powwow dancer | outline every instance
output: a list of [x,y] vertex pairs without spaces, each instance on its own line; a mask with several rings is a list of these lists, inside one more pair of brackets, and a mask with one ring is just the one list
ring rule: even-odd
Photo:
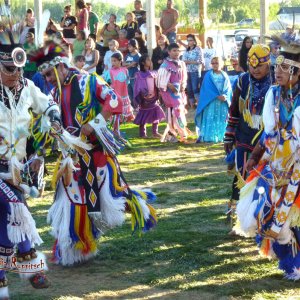
[[251,170],[245,186],[240,190],[240,200],[237,206],[237,214],[239,223],[235,226],[236,230],[248,236],[255,236],[261,253],[265,256],[277,258],[279,262],[279,268],[284,271],[286,278],[296,280],[300,280],[300,232],[299,228],[300,204],[299,186],[300,180],[300,86],[300,47],[296,44],[287,44],[284,40],[277,39],[281,45],[280,56],[276,59],[275,75],[278,85],[270,88],[266,96],[263,114],[264,131],[253,151],[247,164],[247,169]]
[[159,98],[158,90],[155,83],[155,80],[157,76],[157,72],[152,70],[152,62],[150,58],[146,53],[140,57],[139,63],[140,71],[136,73],[136,78],[134,86],[134,101],[139,105],[139,109],[136,117],[133,123],[139,125],[139,135],[142,139],[147,137],[146,124],[152,124],[152,136],[155,138],[162,138],[161,134],[159,134],[158,129],[158,123],[166,117],[163,111],[158,102]]
[[149,191],[137,191],[129,188],[124,178],[115,155],[119,152],[121,146],[107,127],[106,121],[111,115],[122,113],[122,103],[111,88],[97,76],[91,75],[74,74],[63,62],[64,51],[53,42],[49,42],[46,46],[38,51],[34,59],[40,63],[39,69],[49,82],[54,85],[53,95],[55,100],[61,108],[62,123],[66,129],[76,135],[86,139],[93,145],[93,149],[89,151],[81,151],[76,158],[78,162],[74,171],[69,166],[69,158],[64,158],[57,164],[56,185],[55,201],[49,211],[48,220],[52,227],[52,233],[56,240],[53,254],[56,262],[65,265],[72,265],[89,259],[97,254],[96,240],[102,232],[104,227],[110,228],[123,224],[125,217],[125,207],[131,211],[132,229],[139,232],[148,230],[156,224],[155,210],[147,202],[155,199],[154,194]]
[[[47,270],[45,256],[40,252],[36,252],[34,245],[43,243],[37,231],[35,223],[25,203],[24,195],[38,196],[37,190],[28,186],[23,177],[25,168],[31,163],[31,170],[38,171],[40,158],[37,154],[24,165],[27,139],[30,135],[31,119],[31,111],[36,114],[43,114],[43,120],[50,120],[51,125],[56,129],[60,129],[60,118],[57,105],[39,90],[32,82],[23,77],[22,69],[26,61],[26,54],[19,43],[18,33],[6,29],[0,33],[0,145],[0,264],[0,299],[5,299],[9,297],[7,282],[5,271],[15,268],[17,263],[22,270],[21,278],[28,278],[34,288],[47,288],[50,284],[43,271]],[[43,130],[51,128],[47,125]],[[32,270],[31,266],[37,267]]]
[[160,90],[161,95],[164,103],[167,108],[167,120],[168,124],[161,141],[165,141],[178,142],[177,137],[178,133],[180,137],[180,141],[184,141],[187,137],[188,134],[186,126],[187,124],[185,114],[186,97],[184,91],[186,87],[187,79],[187,74],[185,62],[179,60],[180,51],[179,50],[179,46],[175,43],[173,43],[168,46],[168,52],[169,56],[163,62],[158,71],[157,81],[157,86]]
[[[232,193],[230,201],[228,205],[228,214],[232,224],[233,222],[236,204],[239,199],[239,178],[246,179],[246,162],[261,134],[263,129],[262,118],[262,113],[265,100],[265,96],[271,84],[270,69],[270,51],[268,46],[258,44],[253,46],[248,53],[248,59],[249,71],[240,75],[236,88],[234,92],[229,110],[228,120],[224,140],[224,149],[229,156],[232,150],[234,155],[234,172],[235,174],[232,186]],[[229,234],[235,234],[232,230]]]

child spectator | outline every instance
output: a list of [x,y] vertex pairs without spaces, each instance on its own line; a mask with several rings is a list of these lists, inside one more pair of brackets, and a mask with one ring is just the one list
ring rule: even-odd
[[139,59],[141,55],[138,51],[138,43],[135,39],[131,39],[130,41],[129,39],[128,50],[129,52],[125,59],[124,65],[127,69],[128,67],[129,77],[130,80],[128,86],[128,91],[132,106],[135,107],[135,105],[133,101],[133,93],[135,78],[135,74],[139,71],[138,67]]
[[77,55],[79,56],[74,57],[74,64],[78,71],[83,74],[89,74],[88,72],[83,69],[85,65],[86,62],[85,57],[86,56],[81,55]]
[[[122,121],[127,122],[132,121],[134,118],[133,111],[128,94],[127,82],[129,78],[127,68],[122,67],[122,61],[123,59],[122,54],[117,52],[112,54],[111,59],[111,63],[112,67],[109,71],[111,80],[111,86],[119,97],[122,99],[123,107],[122,117]],[[120,116],[115,116],[113,123],[114,132],[119,134],[119,130]]]
[[157,86],[156,88],[155,80],[157,76],[156,72],[151,70],[152,68],[152,63],[150,58],[146,53],[140,57],[139,61],[140,71],[136,73],[136,78],[134,88],[134,101],[139,105],[139,109],[136,117],[133,123],[139,125],[139,134],[141,138],[147,138],[146,124],[152,124],[152,136],[155,138],[161,138],[161,136],[158,132],[158,125],[161,120],[165,118],[165,114],[159,104],[158,100],[159,96]]
[[147,46],[146,47],[146,42],[144,34],[142,33],[140,29],[138,29],[135,33],[135,39],[137,40],[139,48],[139,51],[141,55],[146,54],[148,53]]
[[104,62],[105,70],[110,70],[112,66],[111,59],[112,55],[115,53],[122,53],[118,50],[119,46],[119,44],[116,40],[112,40],[108,42],[109,49],[106,53],[104,57]]
[[79,55],[82,55],[83,50],[84,52],[85,44],[85,40],[86,38],[85,33],[84,31],[80,31],[76,34],[76,38],[75,40],[72,47],[72,51],[73,57],[75,57]]
[[128,53],[128,39],[126,38],[127,34],[127,31],[125,29],[121,29],[119,32],[119,37],[118,41],[119,45],[119,49],[118,50],[123,54],[123,58],[124,56],[125,58]]
[[98,65],[99,57],[99,51],[95,49],[95,42],[92,38],[88,38],[85,43],[85,49],[82,54],[85,56],[85,63],[84,70],[88,72],[90,74],[96,72],[96,66]]
[[[102,76],[104,79],[106,81],[110,83],[111,81],[110,74],[109,72],[112,67],[112,65],[111,58],[114,53],[120,53],[122,56],[122,53],[118,50],[119,44],[116,40],[112,40],[108,43],[109,49],[105,54],[104,59],[104,71]],[[123,61],[123,56],[122,59]]]

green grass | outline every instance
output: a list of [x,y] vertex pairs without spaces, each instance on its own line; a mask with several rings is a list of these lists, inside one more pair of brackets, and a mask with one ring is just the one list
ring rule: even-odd
[[[137,139],[137,126],[127,125],[125,130],[133,145],[132,149],[126,149],[119,159],[124,173],[131,186],[146,186],[152,188],[159,198],[156,204],[159,220],[157,228],[141,237],[131,235],[129,220],[121,227],[110,231],[99,240],[99,254],[93,261],[71,268],[65,268],[49,263],[49,276],[53,286],[44,291],[32,289],[27,282],[20,282],[15,274],[9,274],[12,299],[179,299],[298,299],[300,292],[299,283],[285,280],[275,261],[269,261],[259,256],[253,240],[241,238],[235,239],[227,235],[229,227],[226,223],[225,211],[230,194],[232,178],[227,176],[223,160],[222,145],[202,144],[162,144],[156,139]],[[49,228],[46,222],[46,215],[53,199],[53,192],[47,187],[45,199],[28,201],[45,243],[41,247],[49,256],[54,240],[49,234]],[[50,159],[49,169],[52,173],[54,159]],[[164,124],[159,128],[162,133]]]

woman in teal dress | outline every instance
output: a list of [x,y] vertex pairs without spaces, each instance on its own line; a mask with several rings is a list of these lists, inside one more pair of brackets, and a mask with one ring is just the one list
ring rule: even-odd
[[213,57],[211,61],[212,69],[206,73],[202,85],[195,118],[196,129],[198,137],[197,142],[222,142],[226,127],[226,119],[232,95],[232,91],[230,81],[228,75],[221,70],[222,62],[219,57]]

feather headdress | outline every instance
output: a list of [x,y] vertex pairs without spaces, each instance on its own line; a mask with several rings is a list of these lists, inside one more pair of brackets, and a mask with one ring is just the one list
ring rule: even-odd
[[0,63],[7,65],[14,65],[17,67],[23,67],[26,62],[26,54],[22,47],[20,43],[20,35],[23,29],[22,22],[17,23],[12,21],[11,19],[7,19],[3,18],[0,24]]
[[282,64],[286,64],[292,67],[295,67],[300,68],[300,44],[294,41],[290,41],[283,38],[282,35],[272,35],[271,37],[272,41],[274,41],[278,44],[280,45],[280,54],[277,58],[276,60],[276,64],[280,65]]
[[55,39],[53,40],[49,40],[45,42],[44,47],[41,48],[35,51],[30,53],[30,59],[32,62],[36,62],[40,72],[49,68],[49,67],[53,67],[61,62],[64,62],[64,57],[67,57],[67,53],[66,50],[62,44],[58,44],[56,40]]
[[300,54],[300,44],[294,41],[288,41],[284,39],[284,38],[279,35],[272,35],[271,38],[273,41],[280,45],[280,50],[283,52],[294,54]]

